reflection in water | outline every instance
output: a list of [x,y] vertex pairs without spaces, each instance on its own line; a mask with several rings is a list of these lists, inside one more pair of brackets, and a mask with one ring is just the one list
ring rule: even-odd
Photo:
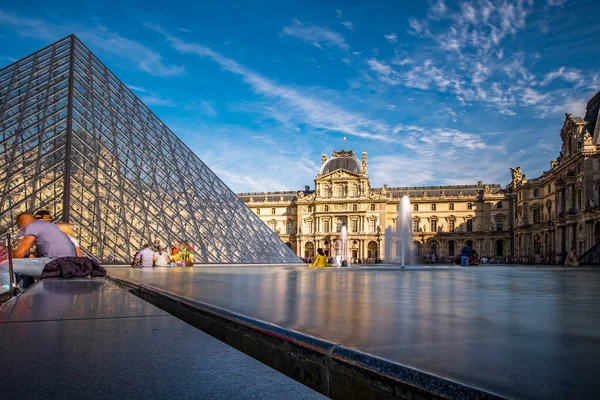
[[[160,269],[150,270],[110,269],[111,274],[137,280],[207,303],[363,351],[508,396],[531,398],[573,395],[574,387],[586,388],[586,393],[600,392],[600,383],[596,383],[594,370],[589,364],[600,355],[600,296],[596,289],[600,284],[600,271],[591,269],[567,270],[559,268],[484,267],[473,268],[439,267],[401,269],[388,267],[380,268],[315,269],[295,267],[207,266],[193,269]],[[580,354],[587,354],[590,358],[581,359]],[[541,388],[533,382],[544,382]]]

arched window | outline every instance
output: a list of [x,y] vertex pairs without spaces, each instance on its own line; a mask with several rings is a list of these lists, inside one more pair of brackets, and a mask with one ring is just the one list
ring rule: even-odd
[[259,215],[260,215],[260,209],[256,209],[256,214]]
[[327,185],[325,185],[323,189],[323,197],[327,197],[326,198],[330,197],[330,187]]
[[430,244],[430,252],[433,253],[437,253],[438,247],[438,242],[436,241],[431,241]]
[[313,207],[312,206],[308,206],[308,212],[313,212]]
[[325,212],[329,211],[329,206],[327,205],[324,206],[324,211],[327,211]]
[[376,208],[375,204],[371,204],[370,206],[370,210],[373,211],[377,210],[376,209]]
[[449,210],[452,211],[454,210],[454,205],[455,204],[451,203],[449,205]]
[[418,204],[414,204],[413,209],[413,211],[418,211],[419,209]]
[[468,203],[467,205],[467,209],[470,210],[472,210],[472,203]]
[[353,185],[353,189],[352,194],[354,197],[358,197],[359,193],[359,189],[358,185]]
[[338,188],[338,197],[345,197],[345,189],[343,185],[339,185]]
[[275,215],[275,208],[271,208],[271,214],[274,215]]
[[431,204],[431,209],[432,211],[436,211],[436,204]]
[[355,204],[353,204],[352,209],[352,211],[357,211],[358,209],[357,205]]

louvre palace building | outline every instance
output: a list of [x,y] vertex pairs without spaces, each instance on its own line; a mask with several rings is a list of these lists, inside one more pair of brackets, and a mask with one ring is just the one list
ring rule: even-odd
[[395,227],[401,196],[409,195],[412,211],[413,241],[411,247],[418,261],[428,261],[434,253],[436,261],[449,261],[459,254],[465,244],[471,244],[479,255],[499,259],[512,255],[519,262],[560,263],[569,249],[575,247],[579,256],[600,241],[600,158],[598,148],[600,137],[600,91],[588,102],[584,118],[567,114],[560,133],[562,149],[557,159],[550,162],[550,168],[537,178],[528,179],[520,167],[511,168],[512,180],[507,186],[480,181],[471,185],[411,187],[371,187],[368,172],[368,154],[363,152],[360,160],[352,150],[334,151],[330,157],[322,155],[320,171],[316,171],[314,186],[295,191],[241,193],[237,196],[300,257],[314,257],[317,248],[323,248],[329,256],[335,255],[335,241],[339,239],[342,226],[346,225],[349,236],[350,258],[370,262],[386,258],[384,240],[386,230]]

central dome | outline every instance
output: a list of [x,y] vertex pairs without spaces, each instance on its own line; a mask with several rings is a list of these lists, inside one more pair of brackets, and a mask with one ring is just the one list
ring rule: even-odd
[[360,174],[362,173],[362,165],[360,161],[354,156],[354,152],[352,150],[348,151],[343,150],[339,152],[334,151],[331,158],[323,163],[320,172],[321,175],[330,173],[339,169],[342,169],[353,173]]

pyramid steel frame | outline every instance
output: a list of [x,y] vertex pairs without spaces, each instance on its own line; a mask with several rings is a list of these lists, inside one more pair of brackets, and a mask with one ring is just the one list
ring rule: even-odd
[[297,263],[300,259],[156,116],[75,36],[71,35],[0,70],[0,238],[10,231],[17,232],[13,221],[20,212],[50,211],[54,219],[70,222],[83,250],[103,262],[128,262],[131,256],[145,242],[168,246],[186,241],[194,246],[198,263]]

